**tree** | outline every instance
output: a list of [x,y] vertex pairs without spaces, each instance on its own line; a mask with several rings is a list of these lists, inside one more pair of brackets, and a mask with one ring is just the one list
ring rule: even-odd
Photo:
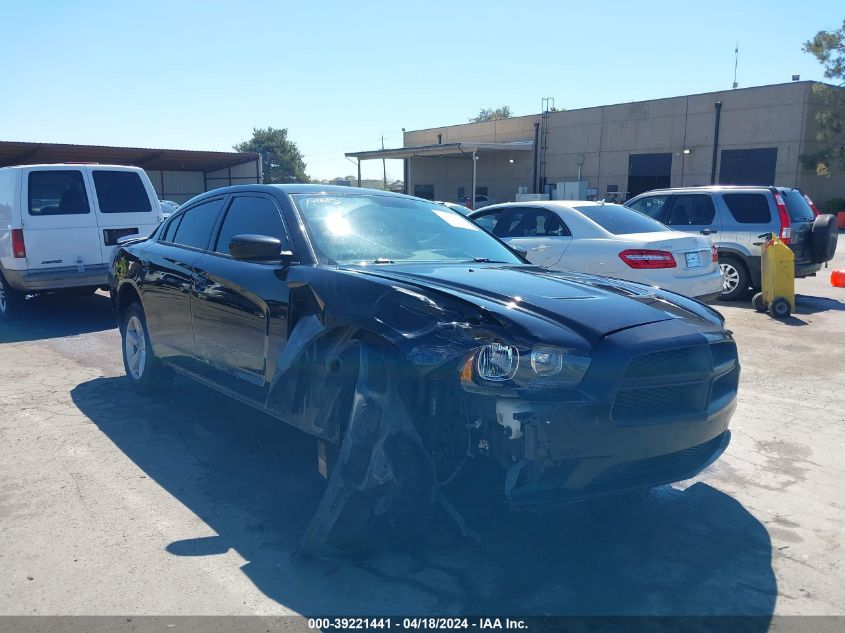
[[308,182],[309,179],[305,171],[306,165],[296,143],[288,139],[288,130],[269,127],[265,129],[254,128],[252,138],[234,146],[235,150],[239,152],[256,152],[261,155],[263,166],[264,182],[268,184],[298,182]]
[[835,31],[820,31],[810,40],[804,44],[803,50],[815,56],[825,69],[824,74],[825,78],[833,80],[839,87],[820,84],[813,85],[814,97],[821,107],[815,117],[817,128],[816,139],[823,147],[816,152],[801,156],[802,163],[809,169],[814,169],[818,175],[829,176],[835,171],[845,171],[845,91],[841,87],[845,82],[845,19],[842,27]]
[[502,119],[507,119],[513,117],[509,106],[502,106],[494,109],[492,108],[482,108],[476,116],[468,119],[470,123],[476,123]]

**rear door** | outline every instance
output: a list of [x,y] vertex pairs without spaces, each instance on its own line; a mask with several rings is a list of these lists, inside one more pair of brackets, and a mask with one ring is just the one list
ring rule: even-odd
[[502,228],[496,227],[496,234],[501,236],[503,240],[513,245],[522,247],[528,252],[527,259],[532,263],[542,266],[553,266],[559,262],[572,241],[572,235],[568,227],[554,210],[538,207],[510,207]]
[[747,249],[754,256],[760,256],[761,252],[760,246],[764,240],[758,236],[774,230],[773,218],[777,217],[772,196],[769,192],[759,191],[737,191],[721,193],[721,200],[724,205],[727,217],[725,221],[726,226],[731,225],[725,231],[721,242],[733,242]]
[[104,261],[109,262],[112,254],[120,238],[133,235],[148,236],[162,220],[162,213],[150,181],[141,170],[129,167],[110,166],[108,167],[86,167],[91,181],[94,201],[94,208],[99,230],[100,247],[103,253]]
[[719,240],[722,227],[711,195],[707,193],[684,193],[671,195],[663,207],[662,216],[658,219],[675,230],[710,236],[715,241]]
[[103,265],[103,254],[101,249],[96,218],[84,168],[65,165],[24,168],[21,181],[21,221],[27,249],[27,265],[30,270],[73,269],[83,272],[89,267]]
[[807,200],[801,191],[797,189],[783,189],[778,192],[782,195],[790,217],[791,225],[790,248],[794,251],[796,263],[808,263],[812,261],[811,231],[815,216]]

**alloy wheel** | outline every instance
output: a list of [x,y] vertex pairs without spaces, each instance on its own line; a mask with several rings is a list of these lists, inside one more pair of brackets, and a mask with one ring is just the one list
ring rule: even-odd
[[146,344],[143,326],[140,320],[137,316],[132,316],[127,323],[124,341],[124,351],[126,358],[127,367],[132,378],[139,380],[143,375],[146,362]]
[[720,263],[719,266],[723,276],[723,293],[728,293],[734,291],[737,287],[739,283],[740,274],[736,267],[729,263]]

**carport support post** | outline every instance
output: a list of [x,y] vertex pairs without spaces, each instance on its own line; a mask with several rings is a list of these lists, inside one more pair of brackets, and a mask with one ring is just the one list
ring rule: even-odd
[[472,157],[472,184],[470,200],[471,202],[469,207],[474,210],[475,206],[477,175],[477,165],[476,165],[478,157],[477,154],[477,150],[473,150]]
[[359,156],[357,159],[357,187],[361,189],[361,160]]

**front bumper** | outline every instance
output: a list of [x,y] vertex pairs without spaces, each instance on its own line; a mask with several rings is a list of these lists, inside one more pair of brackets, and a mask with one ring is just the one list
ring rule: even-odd
[[509,467],[505,493],[515,505],[576,501],[628,489],[655,486],[691,478],[722,454],[731,437],[727,427],[736,407],[740,368],[735,344],[723,331],[701,332],[678,320],[635,327],[606,337],[595,349],[591,367],[577,390],[568,399],[544,402],[523,393],[519,429],[499,418],[494,426],[505,427],[504,437],[490,437],[490,451]]
[[81,272],[75,267],[66,267],[38,270],[7,270],[3,273],[12,287],[20,291],[31,293],[71,288],[109,285],[108,270],[105,265],[88,266]]

